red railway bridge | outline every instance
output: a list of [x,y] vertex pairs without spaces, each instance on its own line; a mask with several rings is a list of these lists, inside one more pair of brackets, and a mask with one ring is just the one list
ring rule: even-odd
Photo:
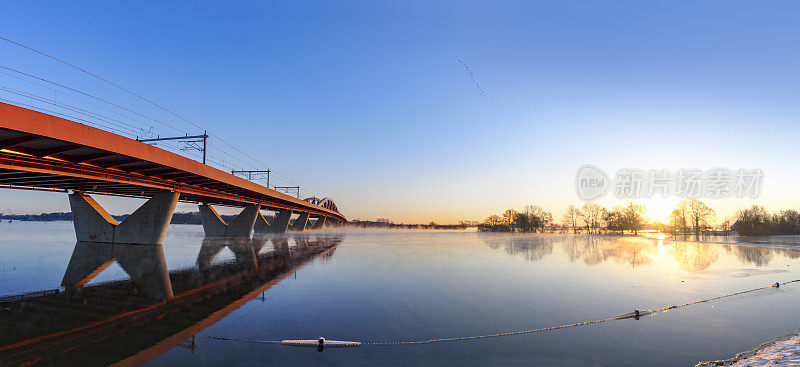
[[[282,233],[288,230],[302,231],[309,227],[320,228],[326,225],[342,225],[346,220],[332,200],[312,198],[301,200],[207,165],[157,147],[76,122],[9,104],[0,103],[0,188],[68,192],[78,241],[139,244],[162,244],[177,201],[198,203],[206,236],[249,236],[253,233]],[[91,194],[144,198],[150,199],[120,224],[92,199]],[[212,205],[245,208],[228,224],[217,214]],[[270,223],[262,216],[261,210],[277,212]]]

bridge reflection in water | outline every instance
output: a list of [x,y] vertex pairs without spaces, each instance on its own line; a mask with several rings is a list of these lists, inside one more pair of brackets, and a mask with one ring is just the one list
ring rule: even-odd
[[[318,257],[329,257],[343,238],[340,234],[321,234],[261,236],[237,238],[205,237],[199,251],[195,268],[167,271],[161,245],[77,243],[63,278],[64,291],[52,290],[0,298],[0,365],[79,365],[84,366],[143,363],[180,344],[257,296],[300,267]],[[131,279],[83,286],[90,280],[115,261],[129,274]],[[214,262],[215,258],[226,247],[234,253],[234,260]]]

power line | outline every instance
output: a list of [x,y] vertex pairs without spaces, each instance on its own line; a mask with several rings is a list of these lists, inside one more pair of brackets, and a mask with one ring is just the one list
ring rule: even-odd
[[[87,70],[61,59],[34,48],[7,38],[0,36],[1,39],[18,46],[51,59],[75,69],[113,86],[150,104],[182,120],[199,129],[203,128],[186,118],[157,103],[118,84],[104,78]],[[238,148],[234,145],[229,143],[217,135],[211,134],[221,142],[248,158],[252,160],[261,166],[268,166]],[[278,172],[272,171],[292,183],[297,184],[296,182]]]
[[[0,65],[0,68],[33,78],[42,81],[55,85],[80,94],[90,97],[113,106],[135,114],[147,119],[158,123],[178,131],[186,134],[187,132],[162,121],[129,109],[106,100],[84,92],[59,83],[51,81],[41,77],[27,73],[8,67]],[[59,92],[54,89],[48,88],[54,91]],[[85,101],[83,102],[90,103]],[[43,86],[41,87],[47,88]]]
[[[0,36],[1,39],[39,54],[66,65],[89,75],[124,91],[170,114],[186,122],[199,129],[203,129],[202,127],[165,107],[150,100],[130,90],[125,88],[120,85],[101,77],[87,70],[70,63],[66,61],[43,52],[21,43],[9,39],[4,37]],[[220,140],[220,141],[247,157],[260,164],[266,166],[264,164],[218,136],[215,137]]]
[[50,55],[21,43],[9,39],[4,37],[0,36],[1,39],[39,54],[66,65],[89,75],[111,85],[116,87],[161,109],[189,123],[198,128],[202,129],[201,127],[166,108],[142,96],[119,85],[84,69],[59,58]]
[[[23,107],[29,108],[79,121],[127,136],[132,138],[140,133],[135,125],[131,125],[107,116],[82,109],[72,105],[52,100],[36,95],[11,89],[6,87],[0,86],[0,91],[14,94],[50,105],[59,108],[82,115],[88,118],[97,119],[103,123],[89,120],[66,113],[62,113],[38,106],[0,97],[0,100],[14,104]],[[185,152],[193,158],[200,159],[202,156],[196,156],[195,149],[187,149],[171,142],[167,141],[158,143],[164,146],[175,152]],[[209,156],[208,161],[214,166],[221,167],[229,170],[234,168],[223,160],[216,159]],[[124,125],[132,127],[127,129]],[[120,122],[118,124],[110,121]],[[180,137],[183,139],[187,137]]]
[[[95,115],[99,119],[104,118],[129,127],[128,130],[133,132],[137,132],[138,127],[136,126],[119,120],[80,108],[79,107],[60,102],[30,93],[10,88],[6,86],[0,85],[0,89],[5,90],[6,92],[36,100],[73,111],[85,115]],[[82,112],[75,111],[77,110]]]
[[84,122],[93,125],[97,126],[101,126],[111,131],[115,131],[121,134],[128,134],[123,131],[113,127],[105,125],[92,121],[69,115],[46,109],[41,107],[23,103],[16,101],[0,97],[0,101],[4,101],[15,104],[20,106],[37,110],[51,114],[63,116],[72,119]]

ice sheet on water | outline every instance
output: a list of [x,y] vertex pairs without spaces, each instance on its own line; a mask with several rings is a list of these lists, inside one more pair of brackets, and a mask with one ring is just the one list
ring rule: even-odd
[[763,366],[800,366],[800,335],[797,335],[787,340],[777,342],[770,346],[765,348],[749,358],[740,360],[732,365],[738,367],[750,366],[754,367]]

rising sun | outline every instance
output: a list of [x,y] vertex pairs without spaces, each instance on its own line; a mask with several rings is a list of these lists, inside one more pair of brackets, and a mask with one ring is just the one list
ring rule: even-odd
[[646,219],[653,221],[659,221],[663,223],[668,223],[670,215],[675,208],[680,199],[673,197],[663,198],[659,196],[648,198],[639,201],[646,207],[646,211],[645,215]]

